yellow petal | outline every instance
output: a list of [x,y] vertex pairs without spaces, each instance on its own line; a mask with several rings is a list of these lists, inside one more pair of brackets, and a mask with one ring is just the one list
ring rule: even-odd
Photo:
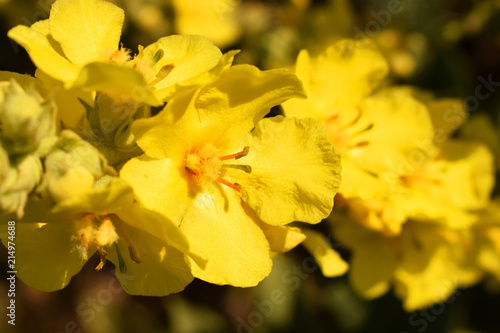
[[307,236],[303,244],[306,248],[314,257],[325,277],[336,277],[345,274],[349,268],[348,263],[343,260],[337,251],[332,248],[325,236],[318,232],[307,229],[302,229],[303,233]]
[[[69,283],[71,278],[80,271],[85,262],[80,256],[78,251],[75,250],[75,245],[71,238],[75,235],[72,228],[62,224],[47,224],[43,225],[34,223],[18,223],[16,226],[15,249],[15,270],[17,270],[17,275],[23,282],[32,287],[42,291],[49,292],[59,290],[63,288]],[[7,225],[3,225],[2,230],[7,235]],[[2,239],[2,240],[7,247],[7,239]]]
[[248,174],[238,170],[226,168],[226,174],[242,186],[244,192],[243,199],[257,214],[266,223],[272,225],[282,225],[295,221],[301,221],[309,223],[317,223],[329,215],[333,206],[333,199],[340,184],[340,157],[328,139],[324,127],[317,121],[309,118],[303,119],[278,117],[266,118],[260,121],[254,131],[247,137],[245,145],[250,147],[249,154],[243,158],[233,161],[238,164],[250,165],[252,169]]
[[444,98],[431,101],[427,103],[433,123],[435,134],[435,142],[439,144],[443,142],[467,119],[468,115],[463,103],[460,99]]
[[425,104],[429,110],[434,129],[434,140],[436,144],[440,144],[449,138],[458,127],[462,125],[468,116],[468,115],[462,100],[451,98],[444,98],[436,99],[432,93],[409,86],[403,87],[400,86],[391,88],[401,94],[405,94],[413,97]]
[[8,32],[8,36],[25,48],[33,62],[36,66],[54,78],[63,82],[72,81],[78,74],[78,67],[70,62],[62,55],[56,51],[49,41],[46,34],[39,32],[45,30],[42,26],[48,26],[48,21],[44,20],[33,24],[30,28],[20,25],[13,28]]
[[294,248],[307,238],[300,228],[295,227],[279,226],[272,226],[267,224],[263,222],[256,216],[255,212],[245,205],[244,206],[245,212],[254,219],[264,233],[270,245],[271,251],[280,253],[287,252]]
[[184,258],[184,254],[175,248],[168,245],[154,236],[139,229],[126,225],[127,234],[133,235],[134,241],[142,260],[141,263],[134,262],[128,254],[128,244],[122,237],[118,241],[118,245],[124,262],[126,267],[126,273],[121,273],[119,266],[119,261],[114,247],[110,247],[108,251],[108,257],[116,266],[115,272],[118,279],[126,292],[133,295],[156,296],[162,296],[181,291],[194,279]]
[[449,229],[426,223],[415,223],[408,226],[403,235],[401,242],[400,256],[398,266],[394,273],[396,294],[404,300],[403,304],[406,311],[411,311],[428,306],[434,303],[446,301],[458,286],[466,286],[476,282],[480,275],[477,269],[466,266],[467,244],[459,234]]
[[131,129],[135,137],[137,143],[148,157],[159,159],[167,157],[185,159],[185,152],[187,148],[187,142],[196,143],[203,140],[202,131],[200,123],[192,109],[192,102],[193,92],[183,91],[176,95],[176,98],[169,101],[164,109],[158,114],[152,117],[139,119],[134,122]]
[[124,13],[122,9],[109,2],[101,0],[58,0],[52,6],[49,19],[50,29],[50,33],[55,40],[59,42],[67,58],[73,63],[79,66],[98,59],[105,52],[111,50],[117,50],[124,18]]
[[380,296],[386,293],[389,289],[391,280],[396,264],[396,253],[390,242],[386,242],[383,236],[375,232],[367,230],[354,221],[335,215],[331,220],[338,222],[334,224],[334,233],[340,243],[351,249],[353,253],[350,263],[350,267],[349,278],[353,288],[358,294],[368,299],[372,299]]
[[206,264],[206,260],[196,253],[191,250],[190,245],[184,233],[178,227],[178,225],[163,215],[154,211],[145,208],[134,202],[114,212],[114,213],[130,226],[143,230],[151,235],[194,259],[201,268]]
[[197,96],[195,103],[196,112],[200,122],[208,135],[212,137],[212,143],[217,146],[230,148],[232,143],[238,142],[255,127],[256,123],[268,113],[271,107],[279,104],[290,98],[297,97],[305,97],[302,85],[295,75],[285,70],[277,70],[261,71],[255,67],[248,65],[237,65],[223,72],[215,82],[204,87]]
[[438,162],[441,167],[442,174],[436,173],[435,177],[440,179],[440,194],[434,197],[441,197],[455,206],[471,210],[485,208],[489,202],[490,195],[494,185],[494,163],[492,154],[485,146],[473,142],[454,140],[450,140],[445,143],[441,150],[440,158],[443,163]]
[[341,162],[342,166],[342,180],[339,191],[340,194],[347,199],[352,198],[359,198],[367,200],[375,198],[379,198],[385,196],[388,192],[392,190],[391,186],[392,182],[397,180],[397,179],[378,177],[372,173],[367,171],[364,167],[365,166],[354,163],[347,157],[343,157]]
[[181,90],[188,90],[185,88],[196,88],[211,83],[216,80],[223,71],[231,67],[235,55],[239,53],[239,50],[231,50],[222,55],[222,56],[217,64],[209,70],[188,79],[181,82],[177,82],[172,86],[168,86],[159,90],[156,86],[155,93],[158,99],[169,101],[172,96],[176,93]]
[[132,129],[138,144],[148,156],[156,158],[171,157],[185,151],[187,142],[193,146],[197,146],[209,142],[215,147],[222,149],[221,154],[230,154],[242,149],[241,141],[255,126],[258,121],[267,114],[272,106],[276,105],[289,98],[303,96],[301,84],[294,75],[284,70],[260,71],[255,67],[247,65],[234,66],[223,72],[216,81],[205,86],[196,92],[193,99],[193,92],[187,91],[177,94],[157,116],[146,119],[141,119],[134,122]]
[[409,193],[398,195],[391,198],[397,206],[402,208],[408,216],[419,219],[426,218],[440,221],[453,228],[465,228],[471,225],[475,220],[474,216],[469,210],[485,208],[488,203],[491,191],[494,184],[493,169],[493,158],[486,147],[476,143],[454,140],[445,142],[441,147],[440,153],[436,159],[430,161],[419,170],[415,175],[410,178],[410,189]]
[[[351,40],[342,40],[332,45],[315,59],[311,59],[306,52],[301,52],[297,60],[296,73],[304,83],[309,99],[305,101],[292,100],[287,102],[283,105],[286,115],[302,117],[314,117],[322,121],[332,113],[342,116],[348,123],[353,109],[362,99],[368,95],[379,85],[388,72],[388,65],[385,59],[372,42],[365,40],[355,42]],[[321,118],[317,118],[319,114]]]
[[175,162],[170,159],[152,160],[144,156],[137,158],[133,158],[124,165],[120,172],[120,177],[126,180],[132,187],[137,197],[145,207],[156,211],[166,216],[177,224],[179,223],[194,199],[193,195],[190,191],[189,185],[185,178],[185,171],[181,161]]
[[134,202],[134,194],[132,189],[124,180],[117,178],[112,178],[105,186],[94,188],[78,197],[72,197],[58,203],[53,210],[54,213],[69,211],[82,212],[91,212],[97,214],[104,214],[113,213],[122,209],[130,205]]
[[222,285],[227,284],[242,287],[255,286],[270,273],[272,265],[269,245],[263,232],[251,218],[244,212],[239,198],[233,190],[226,191],[220,186],[210,186],[199,194],[186,214],[181,224],[181,230],[187,235],[194,251],[201,254],[208,259],[205,269],[200,268],[191,260],[193,276],[208,282]]
[[35,76],[42,81],[44,85],[51,93],[56,103],[58,111],[57,114],[59,118],[65,126],[67,128],[77,128],[81,119],[85,114],[85,108],[79,100],[80,99],[86,102],[87,104],[92,105],[94,99],[91,92],[83,91],[80,89],[75,89],[65,90],[62,82],[55,79],[40,69],[39,67],[36,71]]
[[122,99],[128,99],[136,103],[146,103],[153,106],[157,106],[163,104],[155,96],[152,91],[147,85],[142,74],[138,71],[130,67],[126,67],[123,65],[112,63],[105,63],[93,62],[85,65],[81,70],[74,82],[70,82],[66,84],[66,89],[75,88],[83,88],[87,90],[94,90],[104,92]]
[[353,147],[364,142],[368,144],[348,150],[348,157],[352,162],[377,175],[382,175],[388,172],[396,175],[407,174],[419,167],[434,154],[435,150],[433,139],[433,127],[427,108],[417,100],[395,89],[386,89],[367,99],[360,105],[361,117],[357,123],[350,129],[351,133],[356,133],[350,143]]
[[172,35],[160,39],[156,42],[148,46],[144,50],[144,57],[147,59],[153,59],[158,52],[162,52],[161,58],[156,62],[152,68],[152,73],[159,73],[162,68],[166,66],[174,66],[173,68],[165,78],[154,85],[155,89],[162,89],[184,81],[206,72],[217,65],[222,56],[221,52],[208,38],[201,36],[194,36]]

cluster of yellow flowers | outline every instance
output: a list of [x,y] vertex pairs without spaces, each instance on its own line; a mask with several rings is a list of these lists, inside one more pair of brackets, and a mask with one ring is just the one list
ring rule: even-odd
[[[461,100],[434,97],[430,92],[388,83],[389,63],[371,40],[340,40],[313,58],[305,49],[298,55],[295,70],[277,69],[262,71],[252,65],[232,65],[237,50],[224,53],[204,36],[172,34],[134,52],[119,44],[124,17],[123,9],[103,0],[56,0],[47,20],[12,28],[7,35],[26,49],[37,68],[36,77],[0,71],[0,209],[4,213],[0,226],[6,230],[8,220],[16,220],[17,274],[26,284],[46,292],[64,288],[92,255],[100,255],[99,271],[109,259],[129,294],[162,296],[183,290],[195,277],[213,284],[253,287],[271,273],[273,256],[302,244],[311,252],[325,276],[332,277],[348,273],[353,287],[362,297],[377,298],[393,287],[408,312],[447,299],[457,287],[472,285],[489,273],[500,280],[500,209],[491,200],[495,169],[493,153],[464,130],[459,138],[451,136],[468,116]],[[353,254],[346,262],[327,241],[332,237]],[[323,221],[332,230],[328,236],[303,223],[316,224]],[[272,107],[280,105],[284,116],[266,117]]]

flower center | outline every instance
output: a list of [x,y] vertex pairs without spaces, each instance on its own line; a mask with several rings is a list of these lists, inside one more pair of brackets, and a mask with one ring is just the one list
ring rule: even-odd
[[369,124],[366,128],[357,131],[353,131],[352,127],[360,120],[362,114],[361,110],[357,110],[357,115],[349,122],[345,124],[341,123],[340,115],[338,113],[334,113],[325,120],[326,127],[331,141],[341,152],[346,152],[352,149],[361,148],[369,145],[369,142],[363,140],[361,141],[356,138],[356,136],[367,131],[371,130],[373,127],[373,123]]
[[251,166],[238,164],[227,164],[223,161],[232,160],[237,160],[247,155],[249,151],[249,147],[245,146],[242,151],[223,156],[219,156],[219,150],[210,144],[206,144],[199,149],[190,149],[186,155],[185,171],[194,176],[199,186],[205,186],[214,182],[218,182],[233,189],[244,196],[244,192],[240,184],[236,183],[232,183],[222,178],[226,168],[231,168],[240,170],[250,174],[251,170]]
[[84,260],[88,260],[88,251],[95,248],[100,254],[100,262],[95,270],[101,270],[106,262],[107,250],[114,245],[119,259],[120,268],[123,274],[126,269],[120,252],[117,243],[119,237],[116,228],[129,244],[129,252],[131,259],[139,263],[142,261],[137,249],[123,227],[121,220],[117,216],[111,215],[96,215],[92,213],[88,213],[81,219],[77,221],[75,227],[77,234],[71,238],[76,242],[76,249]]

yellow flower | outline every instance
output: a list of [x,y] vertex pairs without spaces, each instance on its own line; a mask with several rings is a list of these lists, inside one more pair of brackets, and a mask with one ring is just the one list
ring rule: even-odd
[[128,49],[118,48],[124,16],[123,10],[108,2],[101,0],[57,0],[52,6],[49,19],[37,22],[30,27],[18,25],[9,31],[8,36],[24,47],[39,70],[51,77],[65,84],[65,88],[83,88],[88,90],[101,91],[122,97],[125,93],[128,98],[153,105],[158,105],[175,89],[174,84],[187,80],[205,72],[217,65],[223,54],[206,38],[199,36],[171,36],[162,38],[145,48],[139,46],[138,55],[132,58]]
[[[81,196],[62,201],[52,208],[50,200],[31,201],[28,205],[26,216],[16,224],[16,265],[18,277],[30,286],[43,291],[52,291],[64,288],[85,263],[97,251],[102,261],[95,269],[101,270],[107,259],[114,263],[117,279],[122,283],[124,290],[131,294],[161,296],[183,290],[193,277],[183,255],[191,255],[203,266],[203,261],[191,251],[183,233],[177,226],[160,214],[143,208],[134,202],[134,194],[130,187],[122,180],[118,178],[104,177],[95,188]],[[1,240],[6,244],[6,237]],[[3,223],[2,228],[8,226]]]
[[175,21],[176,31],[181,34],[187,34],[202,35],[207,37],[219,47],[223,48],[235,42],[237,38],[241,35],[241,30],[240,23],[237,19],[239,0],[174,0],[173,4],[175,11]]
[[407,159],[415,151],[432,139],[433,133],[432,123],[426,106],[410,95],[394,88],[388,88],[373,92],[381,87],[388,70],[387,62],[372,43],[366,40],[356,42],[349,40],[343,40],[332,45],[316,58],[311,58],[305,49],[299,54],[296,65],[296,74],[303,81],[309,100],[288,100],[283,106],[285,114],[300,117],[312,117],[319,120],[325,124],[332,142],[341,151],[343,170],[342,176],[343,180],[339,192],[346,198],[360,198],[364,200],[385,196],[392,191],[391,184],[385,178],[401,174],[401,161]]
[[404,225],[401,234],[395,237],[389,237],[377,232],[368,230],[339,214],[334,214],[331,218],[335,234],[340,242],[352,251],[349,276],[351,284],[356,292],[369,300],[380,296],[387,292],[392,285],[397,296],[402,299],[405,310],[410,312],[438,302],[442,302],[452,295],[456,288],[470,285],[478,281],[482,274],[472,263],[471,258],[472,251],[470,235],[466,232],[455,231],[444,226],[427,222],[420,222],[410,221]]
[[500,221],[499,198],[495,197],[489,206],[478,214],[476,224],[471,229],[474,236],[474,254],[477,265],[479,267],[484,271],[500,281]]
[[293,74],[283,70],[261,71],[249,65],[239,65],[222,72],[218,79],[194,92],[190,92],[174,97],[157,116],[136,121],[131,128],[145,154],[126,163],[119,174],[132,185],[138,197],[146,207],[160,212],[180,225],[180,229],[187,234],[192,248],[209,259],[205,270],[193,264],[193,275],[212,283],[240,286],[254,286],[270,273],[271,266],[269,242],[257,222],[244,210],[252,210],[264,223],[274,226],[281,226],[296,220],[311,223],[318,223],[329,214],[333,206],[333,197],[340,183],[340,158],[328,140],[323,127],[314,120],[277,117],[263,119],[271,107],[293,97],[305,97],[301,84]]
[[389,235],[399,233],[403,224],[409,219],[437,222],[454,229],[465,229],[472,225],[475,220],[474,211],[485,208],[489,204],[489,199],[494,183],[494,174],[493,157],[489,150],[483,145],[462,140],[449,140],[441,144],[439,148],[432,151],[431,158],[427,159],[423,158],[419,163],[412,164],[407,161],[405,162],[407,173],[395,178],[392,185],[394,191],[388,196],[370,200],[349,199],[344,202],[348,206],[350,216],[363,224],[367,228],[380,231]]
[[302,231],[307,237],[303,243],[306,249],[312,254],[319,266],[323,275],[327,277],[334,277],[342,275],[348,271],[349,267],[348,263],[345,262],[337,251],[331,247],[326,237],[320,233],[312,230],[302,229]]

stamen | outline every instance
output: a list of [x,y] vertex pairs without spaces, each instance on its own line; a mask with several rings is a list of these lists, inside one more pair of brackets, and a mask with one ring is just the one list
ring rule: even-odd
[[144,47],[142,45],[138,45],[138,55],[136,55],[140,58],[143,58],[143,53]]
[[358,107],[358,109],[356,109],[357,113],[356,117],[349,123],[344,126],[344,128],[351,126],[357,123],[361,118],[362,114],[362,109],[361,111]]
[[239,193],[241,194],[241,189],[242,189],[241,185],[240,185],[236,183],[230,183],[230,182],[219,177],[218,179],[217,177],[217,182],[218,182],[233,189]]
[[163,66],[156,75],[156,78],[147,85],[152,86],[160,82],[161,81],[170,74],[170,72],[176,67],[172,64],[168,64],[168,65]]
[[237,153],[232,154],[220,157],[218,158],[221,160],[239,159],[243,157],[248,155],[249,151],[249,146],[245,146],[243,150]]
[[197,172],[191,169],[186,166],[185,165],[185,170],[192,174],[193,175],[197,176],[198,174]]
[[98,271],[100,271],[104,266],[106,262],[106,258],[107,254],[105,250],[101,250],[100,255],[100,262],[96,268],[94,268]]
[[357,135],[361,134],[370,130],[374,127],[374,124],[372,123],[370,123],[367,127],[363,129],[356,133],[354,134]]
[[123,274],[125,274],[127,270],[125,263],[122,256],[117,243],[114,243],[114,244],[118,259],[120,271]]
[[142,261],[142,260],[138,251],[136,247],[134,246],[129,245],[128,249],[129,251],[129,255],[131,259],[137,263],[141,263]]
[[369,142],[367,141],[361,141],[353,145],[348,146],[347,149],[352,149],[365,147],[369,145]]
[[336,114],[332,115],[326,118],[325,122],[331,122],[335,121],[339,118],[339,114]]
[[242,197],[246,197],[246,193],[243,188],[241,184],[235,182],[234,185],[236,187],[239,189],[239,192]]
[[246,165],[230,164],[222,164],[222,167],[225,168],[232,168],[236,169],[241,170],[247,173],[251,173],[252,171],[252,169],[250,165]]
[[110,219],[111,218],[113,223],[117,228],[123,236],[128,243],[129,245],[129,252],[130,258],[134,261],[138,263],[142,262],[139,252],[132,240],[126,231],[123,225],[121,220],[117,217],[113,215],[110,215]]
[[163,49],[159,49],[155,54],[153,58],[153,64],[151,65],[155,65],[159,60],[161,60],[164,55],[164,53]]

